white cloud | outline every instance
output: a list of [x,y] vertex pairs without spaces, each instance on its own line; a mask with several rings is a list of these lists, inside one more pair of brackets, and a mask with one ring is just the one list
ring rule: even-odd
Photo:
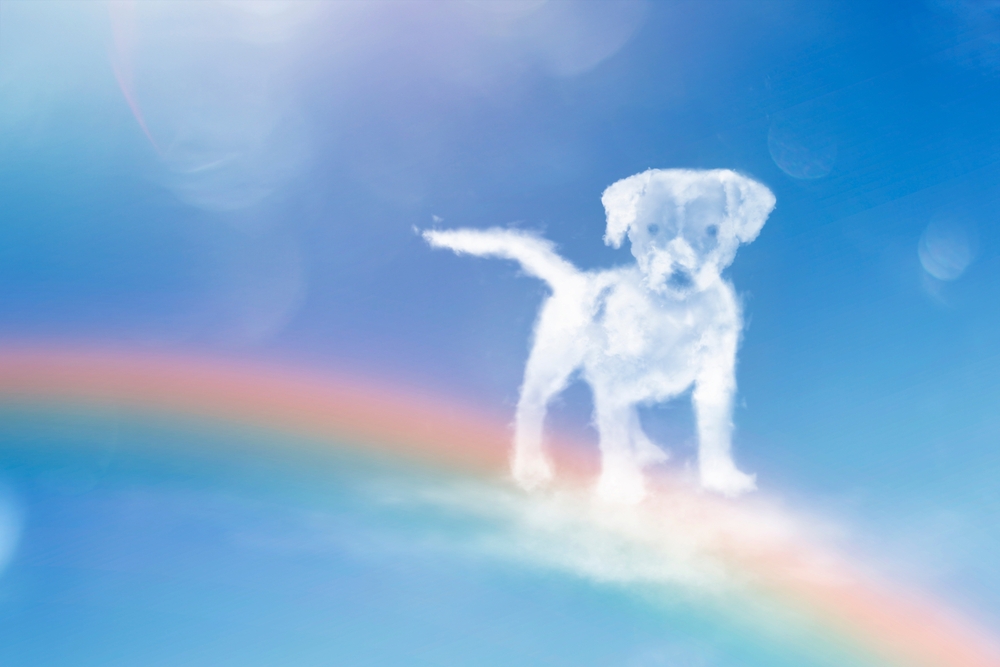
[[[881,573],[846,559],[843,549],[844,532],[838,525],[760,494],[736,501],[701,492],[693,481],[661,473],[643,503],[632,505],[600,502],[584,485],[560,483],[542,492],[524,493],[499,482],[473,480],[395,485],[398,503],[404,489],[411,494],[409,508],[427,507],[478,522],[446,522],[447,526],[462,525],[449,533],[454,549],[580,577],[599,584],[619,586],[652,604],[683,605],[696,614],[712,614],[714,621],[743,629],[784,646],[815,649],[816,642],[842,630],[846,651],[839,661],[859,656],[850,646],[852,636],[865,642],[854,648],[876,648],[885,658],[898,657],[901,661],[930,660],[929,664],[995,664],[999,649],[989,632],[956,610],[895,586]],[[884,565],[896,576],[897,562]]]
[[543,492],[525,493],[504,484],[479,481],[460,481],[394,486],[395,494],[410,492],[409,507],[429,507],[457,516],[477,518],[474,529],[451,534],[455,549],[568,574],[598,583],[620,586],[647,596],[654,602],[687,600],[702,609],[716,609],[736,622],[771,623],[787,620],[784,611],[771,607],[767,619],[753,617],[769,600],[760,595],[760,586],[772,584],[775,577],[785,583],[798,582],[819,587],[853,580],[844,563],[824,546],[841,534],[837,527],[813,517],[799,516],[772,499],[761,496],[732,501],[699,492],[695,482],[661,474],[655,491],[638,506],[601,502],[585,487],[560,483]]
[[602,496],[632,503],[644,497],[643,467],[666,459],[665,454],[643,433],[637,407],[672,399],[694,386],[693,401],[698,424],[700,479],[704,486],[732,496],[754,488],[754,478],[737,470],[730,454],[736,355],[742,324],[741,309],[732,286],[720,274],[733,261],[738,245],[754,240],[774,205],[774,197],[766,187],[731,171],[651,170],[614,183],[602,195],[608,221],[605,242],[617,248],[628,235],[636,265],[590,272],[581,271],[557,254],[552,243],[528,232],[506,229],[427,231],[423,236],[432,246],[449,248],[458,253],[514,259],[530,275],[546,281],[553,293],[541,306],[517,408],[513,464],[514,477],[529,489],[549,480],[553,471],[543,448],[543,426],[548,404],[578,372],[592,387],[602,455],[602,473],[598,488]]

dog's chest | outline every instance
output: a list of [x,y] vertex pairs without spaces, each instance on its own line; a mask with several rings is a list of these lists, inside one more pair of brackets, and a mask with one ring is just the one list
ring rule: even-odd
[[672,358],[690,358],[692,347],[698,344],[705,320],[701,301],[698,297],[682,300],[660,298],[634,286],[624,285],[605,294],[597,309],[592,333],[595,351],[600,351],[601,356],[614,358],[621,361],[631,358],[649,361],[657,359],[667,363]]

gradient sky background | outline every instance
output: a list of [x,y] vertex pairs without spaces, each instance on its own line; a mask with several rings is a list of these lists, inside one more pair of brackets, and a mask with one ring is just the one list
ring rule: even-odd
[[[0,7],[0,340],[92,344],[288,363],[330,373],[346,370],[427,392],[510,419],[543,287],[504,262],[463,258],[427,248],[414,228],[510,225],[541,231],[581,268],[612,266],[632,258],[603,246],[602,190],[614,181],[652,167],[732,168],[767,184],[778,205],[756,242],[741,249],[728,275],[743,296],[747,323],[739,359],[736,459],[761,487],[850,527],[849,543],[872,564],[956,604],[994,628],[1000,626],[1000,313],[1000,14],[997,3],[939,0],[924,2],[539,2],[337,4],[5,2]],[[695,454],[690,409],[681,402],[646,412],[648,430],[671,449],[680,466]],[[583,385],[571,387],[552,415],[553,426],[590,444],[589,395]],[[44,502],[24,492],[25,517],[45,517]],[[559,604],[597,610],[631,602],[568,602],[575,590]],[[691,657],[647,664],[731,664]],[[605,621],[563,620],[590,629]]]

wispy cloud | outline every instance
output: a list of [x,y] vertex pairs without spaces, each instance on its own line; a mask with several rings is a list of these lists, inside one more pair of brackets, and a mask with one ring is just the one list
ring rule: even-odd
[[764,639],[828,658],[841,652],[842,662],[865,664],[865,659],[942,667],[994,665],[1000,656],[1000,648],[988,632],[939,603],[890,585],[884,577],[863,569],[846,556],[843,527],[816,514],[790,508],[775,497],[762,494],[736,501],[700,492],[693,480],[661,474],[643,503],[630,506],[600,502],[583,485],[559,484],[547,492],[524,493],[503,484],[472,480],[394,485],[395,503],[409,491],[408,505],[478,519],[474,529],[453,534],[454,548],[581,577],[603,585],[621,586],[655,603],[688,604],[733,627],[763,634]]

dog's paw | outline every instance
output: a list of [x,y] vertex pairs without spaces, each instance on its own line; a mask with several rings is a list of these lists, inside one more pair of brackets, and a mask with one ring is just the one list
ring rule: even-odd
[[756,476],[741,472],[733,464],[702,466],[700,473],[701,484],[703,488],[720,493],[728,497],[733,497],[756,490]]
[[512,474],[516,482],[522,487],[529,490],[537,488],[546,484],[553,478],[552,466],[544,454],[540,453],[529,455],[515,453],[512,462]]
[[599,498],[604,501],[612,503],[629,505],[641,502],[646,496],[645,478],[640,467],[636,466],[612,466],[605,465],[599,478],[596,491]]

